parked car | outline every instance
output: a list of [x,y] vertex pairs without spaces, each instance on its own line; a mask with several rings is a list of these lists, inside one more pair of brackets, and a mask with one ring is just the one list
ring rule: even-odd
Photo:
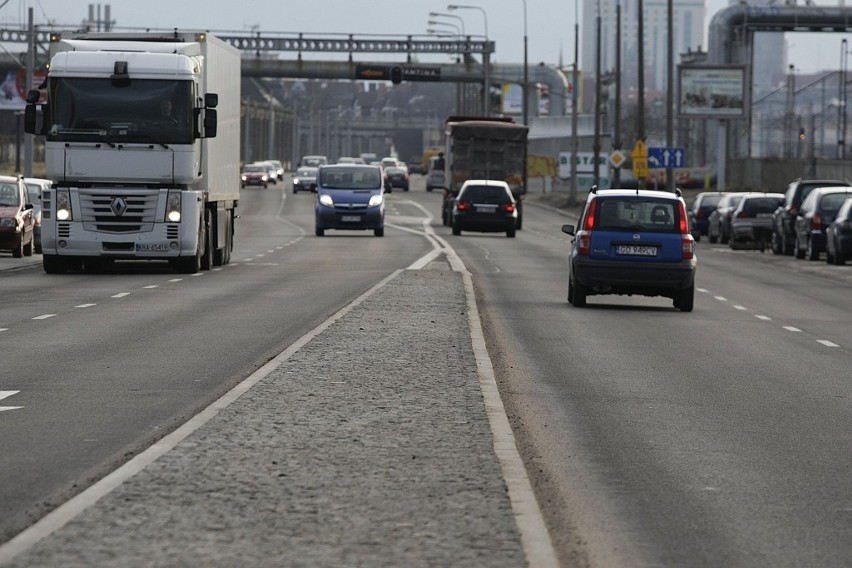
[[774,254],[793,255],[796,239],[795,222],[801,204],[812,190],[818,187],[841,186],[841,187],[850,185],[849,181],[837,180],[820,180],[796,179],[788,185],[784,195],[784,203],[773,213],[773,230],[771,247]]
[[461,235],[462,230],[485,232],[505,232],[507,237],[512,238],[516,236],[517,224],[517,210],[516,203],[509,186],[506,182],[491,180],[467,180],[463,185],[453,203],[451,227],[453,235]]
[[328,157],[321,155],[306,155],[301,158],[298,165],[300,167],[318,167],[322,165],[328,164]]
[[296,194],[300,191],[308,191],[313,192],[316,188],[316,179],[318,168],[309,166],[300,166],[294,174],[293,179],[293,193]]
[[376,237],[383,237],[385,208],[384,198],[385,188],[381,167],[357,164],[320,165],[317,175],[315,214],[315,236],[324,236],[326,229],[336,229],[373,230]]
[[23,178],[27,188],[30,201],[34,207],[35,224],[34,227],[34,251],[37,255],[42,253],[41,235],[42,231],[42,195],[45,190],[49,190],[52,186],[52,181],[40,178]]
[[834,219],[841,206],[848,197],[852,195],[852,186],[844,187],[819,187],[812,190],[801,204],[794,222],[795,236],[794,250],[796,258],[814,260],[818,260],[821,253],[826,251],[826,229]]
[[410,183],[410,176],[406,167],[398,166],[384,168],[385,181],[393,187],[402,189],[405,191],[409,191]]
[[7,176],[0,176],[0,250],[11,251],[15,258],[32,255],[35,247],[34,238],[35,215],[34,206],[30,201],[27,188],[22,178]]
[[696,241],[700,241],[701,235],[708,236],[709,218],[710,214],[715,210],[725,193],[723,192],[700,192],[695,198],[687,212],[689,218],[691,233]]
[[852,198],[847,198],[839,210],[834,220],[826,230],[826,262],[841,265],[845,264],[846,260],[852,258]]
[[250,164],[243,167],[241,174],[241,187],[243,188],[250,185],[257,185],[267,189],[269,181],[269,171],[266,166],[253,164]]
[[733,211],[738,204],[744,193],[745,192],[735,192],[724,195],[715,209],[710,215],[708,219],[708,237],[711,243],[721,242],[723,244],[727,244],[730,239],[730,223]]
[[729,243],[731,249],[746,248],[755,248],[763,252],[769,245],[772,233],[772,215],[783,201],[784,195],[780,193],[768,193],[750,192],[744,194],[732,214],[731,221],[731,237]]
[[650,190],[592,190],[588,196],[578,226],[567,224],[562,226],[562,232],[573,236],[569,265],[568,300],[575,307],[585,306],[588,296],[602,294],[660,296],[672,298],[674,307],[686,312],[693,311],[697,259],[694,253],[695,241],[690,233],[685,203],[678,193]]

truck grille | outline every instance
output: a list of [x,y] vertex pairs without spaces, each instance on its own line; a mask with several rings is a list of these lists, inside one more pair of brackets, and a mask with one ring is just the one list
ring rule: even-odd
[[158,194],[158,190],[139,190],[118,193],[114,191],[106,190],[81,190],[79,194],[82,212],[82,221],[98,231],[116,233],[138,232],[151,229],[156,217]]

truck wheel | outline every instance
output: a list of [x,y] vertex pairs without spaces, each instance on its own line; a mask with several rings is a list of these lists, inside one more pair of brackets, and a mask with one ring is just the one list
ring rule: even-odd
[[205,211],[204,234],[203,232],[204,251],[201,260],[201,268],[208,271],[214,267],[215,243],[215,224],[214,215],[209,209]]
[[46,274],[62,274],[66,272],[68,268],[68,265],[64,258],[62,258],[56,255],[43,255],[42,262],[43,260],[43,268]]

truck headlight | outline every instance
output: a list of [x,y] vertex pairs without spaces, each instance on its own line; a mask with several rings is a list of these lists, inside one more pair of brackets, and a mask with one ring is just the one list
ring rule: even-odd
[[383,196],[381,195],[373,195],[370,199],[368,205],[370,207],[375,207],[381,205],[383,200]]
[[177,223],[181,221],[181,192],[178,190],[170,190],[168,193],[165,217],[165,221],[171,223]]
[[56,218],[60,221],[69,221],[73,220],[70,196],[68,189],[56,189]]
[[329,207],[333,207],[334,205],[333,199],[332,199],[330,195],[326,194],[324,194],[319,197],[319,202],[323,205]]

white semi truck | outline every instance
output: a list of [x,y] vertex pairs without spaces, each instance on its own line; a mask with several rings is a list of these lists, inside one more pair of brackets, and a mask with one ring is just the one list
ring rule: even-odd
[[79,33],[51,36],[49,69],[45,83],[46,103],[39,104],[40,90],[30,91],[25,116],[25,131],[45,135],[45,169],[54,186],[43,194],[42,264],[46,273],[61,273],[71,269],[97,269],[114,260],[167,260],[176,272],[193,273],[229,262],[233,244],[235,212],[239,200],[240,96],[241,57],[238,50],[208,33],[176,31],[165,33]]

